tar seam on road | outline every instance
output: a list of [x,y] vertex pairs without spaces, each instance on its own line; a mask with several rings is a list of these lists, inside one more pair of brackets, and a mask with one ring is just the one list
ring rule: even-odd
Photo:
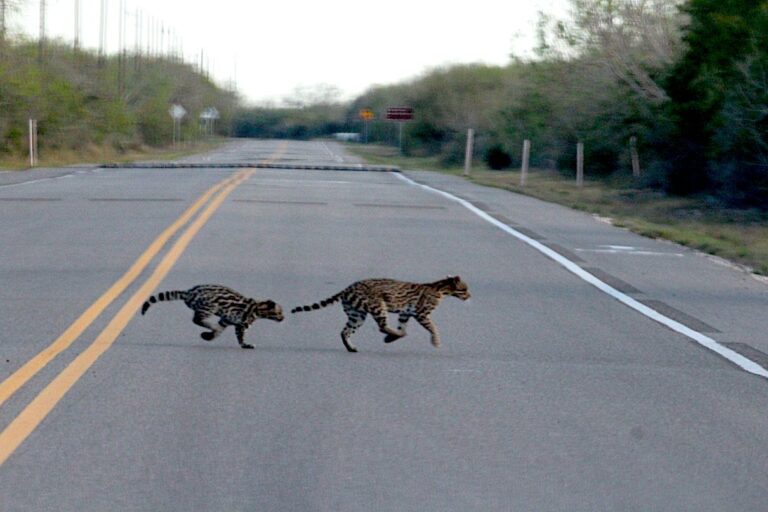
[[756,362],[729,348],[714,339],[686,326],[679,322],[668,317],[609,285],[583,269],[575,263],[538,241],[524,234],[519,230],[508,226],[466,200],[439,189],[419,183],[399,173],[393,174],[409,184],[440,195],[463,206],[487,222],[518,239],[543,254],[583,280],[634,310],[709,349],[748,372],[768,379],[768,371]]
[[0,467],[37,427],[75,384],[88,370],[112,345],[141,306],[146,297],[151,294],[170,271],[194,237],[216,211],[235,188],[250,177],[253,171],[238,174],[237,178],[226,185],[179,237],[160,262],[154,271],[120,309],[96,339],[47,385],[16,417],[0,435]]

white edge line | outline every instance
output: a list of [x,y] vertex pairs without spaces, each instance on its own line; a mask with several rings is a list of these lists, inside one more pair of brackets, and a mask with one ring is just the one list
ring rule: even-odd
[[400,179],[410,184],[440,195],[463,206],[484,220],[537,250],[583,280],[643,315],[691,339],[706,348],[718,354],[748,372],[768,379],[768,370],[751,360],[711,338],[672,319],[643,304],[603,282],[574,263],[548,247],[499,221],[467,201],[444,191],[414,181],[401,173],[392,173]]

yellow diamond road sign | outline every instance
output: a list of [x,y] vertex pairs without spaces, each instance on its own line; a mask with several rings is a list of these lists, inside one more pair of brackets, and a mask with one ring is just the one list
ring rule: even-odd
[[370,120],[374,119],[374,112],[369,109],[362,109],[359,114],[362,119],[366,121],[370,121]]

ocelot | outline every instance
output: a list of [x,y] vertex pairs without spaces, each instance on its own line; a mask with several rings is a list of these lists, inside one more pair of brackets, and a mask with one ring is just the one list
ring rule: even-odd
[[[258,300],[246,297],[228,287],[217,285],[199,285],[185,291],[166,291],[152,296],[143,304],[141,312],[143,316],[150,306],[158,301],[183,300],[186,305],[194,311],[193,323],[210,330],[201,333],[201,338],[207,341],[214,340],[227,326],[234,325],[238,342],[243,349],[253,349],[253,345],[244,343],[245,332],[256,319],[263,318],[280,322],[284,319],[282,309],[280,305],[271,300]],[[206,321],[209,317],[214,315],[219,317],[218,325],[212,325]]]
[[[381,332],[387,334],[383,341],[390,343],[406,335],[405,329],[407,321],[412,317],[431,333],[431,344],[438,348],[440,344],[439,334],[430,317],[431,313],[445,296],[453,296],[463,300],[470,298],[467,284],[456,276],[429,283],[413,283],[387,279],[369,279],[356,282],[335,295],[312,305],[302,306],[292,309],[291,313],[315,310],[325,307],[340,300],[348,320],[340,335],[348,352],[357,352],[357,348],[349,341],[350,336],[362,325],[369,313],[377,323]],[[387,312],[398,314],[399,325],[396,330],[387,325]]]

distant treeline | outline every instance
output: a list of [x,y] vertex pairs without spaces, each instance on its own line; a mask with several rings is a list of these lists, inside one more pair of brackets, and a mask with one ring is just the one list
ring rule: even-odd
[[173,123],[168,111],[172,104],[182,105],[188,113],[181,123],[183,137],[188,140],[200,135],[199,116],[205,108],[214,107],[219,111],[221,117],[214,126],[220,133],[228,135],[238,100],[234,94],[220,88],[190,65],[168,56],[160,57],[130,55],[98,57],[94,52],[72,50],[72,46],[49,41],[41,50],[40,44],[20,41],[6,41],[0,44],[0,156],[28,152],[27,133],[28,119],[35,118],[38,124],[40,152],[59,149],[80,151],[92,146],[112,145],[119,150],[143,145],[162,146],[172,143]]
[[237,137],[244,137],[268,139],[272,138],[307,139],[329,136],[336,133],[354,129],[354,122],[350,123],[347,119],[348,105],[330,102],[328,103],[317,103],[304,106],[282,107],[259,107],[243,108],[238,112],[233,121],[233,134]]
[[415,108],[415,119],[405,125],[405,151],[411,154],[439,155],[446,164],[457,164],[463,160],[466,129],[475,129],[477,154],[498,169],[519,167],[524,139],[532,142],[531,165],[570,172],[575,168],[577,142],[584,142],[587,178],[631,176],[630,139],[635,136],[643,175],[632,183],[676,194],[703,193],[731,205],[768,208],[768,2],[749,0],[611,0],[571,0],[572,16],[564,21],[542,15],[538,25],[539,42],[536,59],[515,59],[507,66],[464,65],[438,69],[407,83],[375,87],[343,109],[330,105],[279,111],[255,110],[241,114],[235,125],[236,134],[262,136],[317,136],[339,131],[364,131],[357,113],[367,107],[377,115],[369,126],[368,141],[397,143],[396,127],[383,119],[387,107],[405,105]]

